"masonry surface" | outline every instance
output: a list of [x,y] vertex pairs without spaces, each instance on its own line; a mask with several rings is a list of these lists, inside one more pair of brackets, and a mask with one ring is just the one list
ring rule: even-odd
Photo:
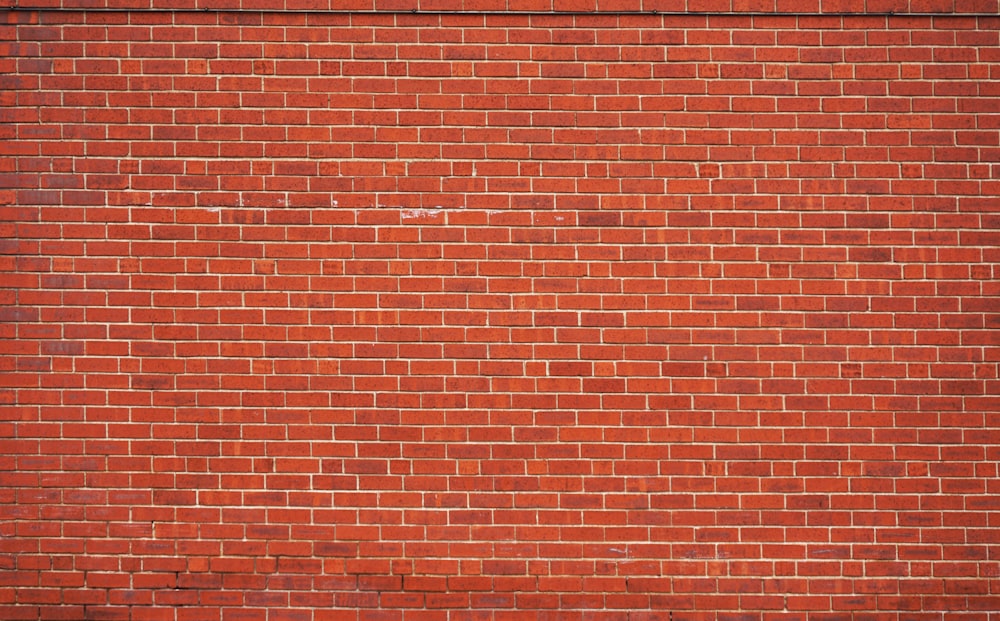
[[6,10],[0,28],[0,400],[0,619],[264,620],[922,620],[1000,618],[1000,25],[995,2],[966,3],[978,14],[959,15],[949,3],[923,2],[923,14],[866,14],[847,1],[796,14],[786,3],[692,3],[698,14],[533,11],[501,13],[385,10],[171,10],[125,6]]

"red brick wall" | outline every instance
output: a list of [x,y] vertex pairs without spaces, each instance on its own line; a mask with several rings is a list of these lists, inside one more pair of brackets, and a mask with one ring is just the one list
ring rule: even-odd
[[[654,5],[624,2],[618,8],[648,12],[587,14],[594,2],[466,2],[465,9],[540,10],[536,13],[427,13],[370,1],[341,6],[358,12],[287,12],[126,10],[8,10],[0,27],[1,379],[0,383],[0,619],[271,620],[315,619],[444,620],[995,620],[1000,609],[1000,26],[996,2],[660,2],[659,10],[690,9],[714,14],[653,14]],[[289,1],[288,9],[331,8]]]

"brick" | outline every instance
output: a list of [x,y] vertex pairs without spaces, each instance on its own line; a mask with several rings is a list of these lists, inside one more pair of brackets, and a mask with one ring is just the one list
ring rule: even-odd
[[10,12],[3,28],[0,223],[2,416],[3,618],[430,619],[611,618],[685,619],[890,617],[995,610],[989,544],[995,537],[997,431],[996,201],[996,2],[866,0],[408,1],[245,0],[181,7],[135,0],[36,0]]

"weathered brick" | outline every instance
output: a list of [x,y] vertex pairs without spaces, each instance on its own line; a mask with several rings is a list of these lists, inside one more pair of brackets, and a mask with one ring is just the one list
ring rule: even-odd
[[200,2],[21,0],[0,29],[1,132],[0,349],[0,564],[6,571],[2,618],[284,619],[440,619],[688,619],[981,618],[992,610],[1000,445],[997,182],[1000,20],[996,0],[627,0],[317,0]]

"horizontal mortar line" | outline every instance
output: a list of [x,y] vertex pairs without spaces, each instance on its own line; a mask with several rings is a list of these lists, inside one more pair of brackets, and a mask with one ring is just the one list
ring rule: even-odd
[[[809,393],[780,394],[770,393],[729,393],[673,391],[669,392],[649,392],[615,393],[615,396],[626,397],[731,397],[762,398],[789,397],[796,398],[816,396]],[[916,399],[938,398],[945,397],[951,399],[981,399],[987,396],[982,394],[966,395],[957,394],[891,393],[866,393],[856,394],[838,393],[833,397],[840,398],[855,396],[882,398],[902,397]],[[437,397],[449,394],[443,390],[434,393],[400,390],[385,390],[374,392],[337,392],[336,395],[364,396],[430,396]],[[500,394],[504,396],[532,396],[539,395],[543,397],[594,397],[605,393],[494,393],[484,391],[469,394],[477,396]],[[191,389],[153,389],[142,387],[130,387],[108,391],[113,394],[162,392],[171,395],[193,394],[199,391]],[[290,406],[267,406],[240,404],[235,403],[224,406],[198,405],[182,406],[194,409],[222,409],[238,407],[257,408],[265,407],[298,410],[305,408]],[[462,405],[448,408],[448,411],[483,411],[481,407]],[[318,389],[310,391],[305,389],[288,391],[292,395],[324,393],[331,391]],[[428,410],[434,406],[414,406],[394,408],[399,411]],[[309,406],[304,409],[338,409],[338,404],[324,404],[317,406]],[[211,394],[241,394],[239,389],[214,390]],[[268,389],[262,387],[241,390],[253,394],[266,394]],[[146,404],[134,407],[142,409],[172,407],[165,405]],[[120,404],[101,404],[87,407],[108,408],[120,407]],[[779,408],[754,410],[760,412],[785,411]],[[639,406],[633,411],[655,411],[651,408]],[[851,410],[859,412],[884,412],[884,410]],[[533,410],[545,412],[556,410],[552,408]],[[375,409],[376,405],[367,405],[363,409]],[[606,410],[585,410],[589,412],[602,412]],[[656,411],[677,411],[661,408]],[[819,378],[828,381],[836,378]],[[514,379],[526,379],[515,375]],[[74,404],[63,404],[65,408]],[[100,392],[91,389],[90,393]]]
[[[810,429],[888,429],[884,427],[865,427],[861,426],[827,427],[821,425],[805,426],[762,426],[758,425],[737,427],[728,425],[723,428],[731,430],[762,429],[778,431]],[[222,440],[214,439],[126,438],[97,438],[104,440],[118,440],[124,442],[147,442],[151,439],[184,443],[197,442],[213,442],[223,444],[235,443],[247,440],[240,438]],[[784,445],[785,441],[747,443],[735,441],[725,442],[685,441],[683,446],[717,446],[721,444],[727,446],[736,444],[765,447],[769,448]],[[423,440],[415,442],[392,441],[396,444],[437,444],[459,448],[469,446],[485,445],[485,441],[455,441],[443,442]],[[353,423],[349,427],[378,427],[390,429],[406,428],[444,428],[448,425],[436,425]],[[271,427],[276,428],[296,424],[292,423],[198,423],[202,427],[235,426]],[[646,448],[652,446],[674,446],[679,443],[672,441],[651,441],[642,442],[614,443],[625,448]],[[612,429],[616,431],[623,429],[636,430],[662,428],[655,426],[615,425],[600,427],[589,427],[585,429]],[[893,444],[882,442],[867,442],[863,445],[873,447],[919,447],[928,445],[919,443]],[[829,458],[799,459],[785,460],[799,463],[831,462],[839,463],[845,460],[834,457]],[[609,444],[607,440],[583,442],[549,441],[548,445],[561,444],[589,446],[599,444]],[[353,459],[377,460],[386,458],[353,455],[355,456],[330,456],[331,459]],[[481,425],[468,428],[480,431],[501,428],[508,429],[512,427],[505,425]],[[61,468],[53,470],[45,469],[29,470],[35,472],[86,472],[92,470],[83,470]],[[524,447],[524,442],[490,440],[489,444],[500,444]],[[688,461],[699,462],[704,460],[699,457],[670,457],[669,461]],[[367,476],[363,473],[317,473],[306,474],[321,476],[336,474],[342,476]],[[250,459],[270,456],[241,456],[219,455],[220,458],[239,459]],[[182,423],[150,423],[143,421],[128,421],[120,424],[157,424],[167,426]],[[466,458],[443,457],[415,458],[415,460],[450,460]],[[949,460],[950,463],[976,463],[982,461],[977,459]],[[719,426],[685,426],[684,429],[718,429]],[[85,453],[81,456],[96,458],[109,455],[101,453]],[[352,438],[346,439],[334,439],[331,441],[352,444],[357,441]],[[312,444],[322,444],[330,440],[296,440],[296,442],[308,441]],[[259,443],[274,443],[286,441],[270,439],[268,440],[252,440]],[[951,443],[935,443],[936,446],[962,445],[962,441]],[[144,470],[126,470],[125,473],[147,474]],[[471,458],[472,461],[491,461],[497,458]],[[935,429],[926,427],[907,427],[906,429],[914,430]],[[949,429],[970,430],[980,429],[973,427],[958,427]],[[665,461],[660,458],[645,458],[640,461]],[[535,425],[524,425],[513,428],[518,429],[531,428]],[[803,475],[803,478],[822,477],[827,475]],[[15,454],[20,457],[32,457],[36,454],[22,454]],[[564,457],[555,459],[570,461],[578,458]],[[887,457],[876,461],[897,461],[893,458]],[[663,477],[672,476],[688,477],[692,475],[658,475]],[[102,487],[98,489],[132,489],[128,488]],[[874,461],[872,460],[854,459],[850,461]],[[289,473],[258,473],[262,474],[291,474]],[[724,461],[755,461],[753,460],[728,460]],[[561,428],[579,428],[570,425]],[[219,474],[226,474],[230,471],[219,471]],[[847,442],[838,442],[839,445],[847,445]],[[22,440],[35,439],[21,437]],[[299,457],[300,460],[312,457]],[[82,441],[86,438],[74,438]],[[543,475],[524,475],[528,476],[545,476]],[[969,477],[952,477],[954,478],[973,478]]]
[[[55,237],[22,237],[16,234],[10,237],[26,242],[75,241],[87,243],[168,244],[258,245],[263,246],[288,244],[326,247],[330,245],[373,246],[405,246],[419,243],[427,247],[455,249],[519,246],[542,247],[571,245],[586,248],[630,250],[637,247],[658,247],[686,249],[692,247],[729,248],[748,247],[767,249],[807,249],[821,246],[826,249],[872,248],[872,241],[796,243],[789,242],[685,241],[628,240],[620,242],[600,239],[572,240],[508,240],[486,239],[441,240],[317,239],[313,238],[261,239],[250,238],[220,239],[199,236],[189,237],[73,237],[68,235]],[[425,208],[375,206],[366,208],[332,207],[328,211],[359,212],[384,212],[397,210],[422,213],[406,216],[398,223],[367,222],[354,224],[335,222],[250,223],[246,222],[85,222],[78,225],[87,226],[211,229],[215,227],[234,227],[254,231],[265,229],[329,229],[338,231],[383,230],[411,230],[414,224],[425,224],[428,231],[448,230],[451,223],[428,221],[423,216],[466,213],[479,215],[485,212],[552,214],[612,214],[651,213],[700,215],[707,212],[692,209],[636,210],[595,209],[591,210],[502,210],[453,207]],[[918,236],[928,234],[990,233],[996,230],[988,226],[962,227],[876,228],[870,225],[845,225],[825,227],[757,224],[734,226],[711,224],[595,224],[594,225],[532,222],[498,224],[461,224],[468,232],[507,231],[593,232],[598,231],[618,232],[633,231],[664,232],[682,230],[744,233],[750,231],[771,231],[787,235],[820,234],[846,234],[892,232],[908,232]],[[87,258],[146,259],[176,260],[190,258],[223,259],[286,259],[290,260],[321,259],[347,261],[390,259],[474,261],[478,262],[527,259],[523,256],[501,259],[488,257],[372,256],[330,256],[326,257],[221,255],[197,254],[170,256],[119,254],[101,255],[94,253]],[[732,209],[712,213],[765,214],[878,214],[936,214],[952,216],[968,213],[971,217],[988,214],[980,212],[849,211],[777,210],[765,212]],[[895,243],[878,246],[895,250],[977,248],[995,247],[1000,244],[964,245],[954,242]],[[75,222],[49,221],[19,221],[20,225],[59,226],[76,226]],[[76,272],[80,275],[108,274],[126,275],[132,272],[100,270]],[[623,260],[642,262],[638,259],[595,258],[586,260],[612,263]],[[313,211],[318,208],[275,207],[275,211]],[[82,258],[79,253],[45,253],[46,257],[68,256]],[[554,257],[551,261],[573,263],[584,259]],[[932,262],[959,265],[972,265],[967,260]],[[837,261],[827,260],[831,262],[864,264],[873,262],[861,260]],[[673,259],[678,262],[699,263],[700,259]],[[255,208],[233,206],[225,209],[247,211]],[[732,264],[754,260],[729,259]],[[317,274],[310,275],[333,275],[348,276],[353,274]],[[655,264],[655,259],[644,259]]]
[[[753,242],[673,242],[643,241],[624,244],[598,240],[534,241],[468,241],[444,243],[433,240],[265,240],[246,239],[227,241],[200,238],[180,239],[166,239],[76,238],[20,239],[25,242],[74,241],[84,243],[110,243],[147,244],[162,247],[168,244],[231,245],[255,245],[266,246],[287,245],[323,248],[332,246],[373,247],[400,246],[434,246],[446,249],[531,247],[541,249],[572,247],[605,250],[620,248],[627,250],[660,248],[680,250],[727,250],[753,248],[769,250],[843,250],[878,248],[896,252],[923,250],[941,251],[987,249],[997,248],[997,244],[936,244],[896,246],[866,241],[845,245],[822,241],[809,244]],[[337,262],[344,263],[403,261],[418,263],[473,263],[477,264],[514,263],[544,260],[558,265],[601,264],[612,265],[621,263],[650,265],[669,264],[702,265],[705,258],[634,258],[580,257],[568,259],[530,256],[506,257],[470,257],[382,255],[376,256],[292,256],[270,255],[263,256],[190,254],[167,256],[132,254],[123,255],[37,254],[18,253],[15,257],[114,259],[119,260],[169,261],[196,260],[221,261]],[[612,276],[569,274],[519,274],[399,273],[373,273],[363,272],[323,273],[273,272],[152,270],[84,272],[70,273],[48,269],[4,269],[4,273],[41,274],[62,274],[88,277],[103,276],[162,276],[271,277],[364,278],[368,277],[475,278],[501,279],[515,277],[535,279],[556,278],[576,278],[606,282],[636,279],[761,280],[829,281],[830,277],[815,276],[790,279],[767,276],[635,275]],[[684,224],[653,228],[634,226],[595,225],[588,227],[546,227],[533,223],[475,228],[476,231],[515,230],[584,232],[598,230],[615,232],[637,230],[660,232],[677,231],[717,231],[722,227],[710,225],[695,226]],[[771,262],[794,264],[882,265],[993,266],[992,260],[971,262],[959,260],[910,261],[891,258],[882,260],[862,260],[846,258],[797,258]],[[990,278],[894,277],[837,277],[836,280],[888,282],[897,281],[960,281],[979,282]],[[163,226],[266,228],[282,225],[229,223],[193,224],[177,223]],[[815,233],[833,231],[850,234],[860,231],[885,231],[890,229],[867,229],[860,227],[843,227],[835,229],[795,229],[796,233]],[[766,259],[756,257],[743,259],[714,259],[716,263],[737,266],[760,263]],[[369,225],[380,230],[409,230],[419,223],[389,225],[373,223]],[[941,229],[948,233],[995,233],[993,228],[971,229]],[[761,225],[728,230],[743,231],[782,231],[777,227]],[[338,230],[349,225],[307,223],[295,226],[304,228],[327,227]],[[44,287],[17,286],[21,289],[46,289],[69,290],[89,288],[66,286]],[[424,230],[446,229],[448,225],[442,224]],[[211,291],[226,291],[230,289],[212,289]]]
[[[165,206],[180,212],[194,210],[216,214],[226,211],[253,212],[315,212],[319,213],[346,212],[384,212],[388,210],[399,210],[421,213],[408,219],[416,220],[426,214],[529,214],[558,216],[568,214],[638,214],[707,213],[696,209],[651,209],[626,207],[593,209],[559,208],[544,209],[449,206],[430,207],[378,206],[340,206],[336,204],[324,207],[315,206],[191,205],[183,207]],[[119,222],[112,221],[86,222],[81,224],[100,226],[182,226],[204,227],[219,226],[302,228],[317,226],[350,229],[367,226],[394,228],[408,226],[402,223],[396,224],[330,222],[203,222],[130,220]],[[978,210],[948,211],[920,209],[856,209],[844,208],[822,211],[804,208],[735,208],[717,209],[711,213],[733,213],[762,215],[822,213],[828,215],[870,214],[885,215],[899,214],[928,216],[961,214],[983,216],[990,213]],[[562,230],[622,229],[671,230],[678,227],[667,225],[627,224],[607,225],[519,223],[494,224],[484,223],[462,224],[467,229],[477,231],[510,228],[539,227],[543,229]],[[205,241],[224,244],[238,242],[278,243],[296,241],[300,243],[328,243],[332,242],[359,243],[355,240],[295,240],[157,239],[116,238],[112,237],[29,237],[23,241],[64,240],[137,242],[150,241],[173,242]],[[759,197],[783,197],[788,199],[818,197],[895,196],[899,195],[811,194],[716,194],[710,196],[749,199]],[[316,194],[311,192],[270,192],[255,190],[216,191],[212,192],[180,190],[131,190],[155,194],[192,193],[293,194]],[[100,205],[80,206],[84,209],[118,209],[140,212],[161,210],[164,206],[144,204],[140,205]],[[932,231],[952,232],[994,230],[986,226],[978,227],[907,227],[903,230],[915,232]],[[10,219],[5,221],[25,225],[74,225],[78,223],[52,218],[43,220]],[[834,227],[800,227],[772,226],[778,230],[794,230],[829,231],[852,230],[850,226]],[[605,196],[636,198],[652,196],[701,197],[710,195],[678,194],[633,194],[623,193]],[[331,192],[333,196],[377,195],[398,194],[382,192]],[[727,226],[725,230],[758,230],[762,226]],[[944,195],[952,197],[993,198],[999,195]],[[450,241],[433,242],[442,245],[459,245],[480,242]],[[22,209],[43,209],[48,206],[21,204]],[[719,229],[714,225],[694,226],[687,225],[691,229]],[[927,247],[923,245],[911,244],[894,248]],[[853,227],[853,230],[877,230],[870,227]],[[910,198],[933,195],[909,195]],[[117,254],[108,256],[128,259]],[[493,242],[507,245],[515,242]],[[596,196],[591,193],[578,196]],[[713,243],[718,246],[733,245]],[[438,192],[443,195],[452,193]]]
[[585,17],[617,16],[712,17],[749,17],[753,18],[770,17],[815,17],[864,18],[877,17],[996,18],[998,14],[980,11],[974,12],[908,11],[895,12],[891,11],[854,12],[846,11],[797,11],[793,12],[741,11],[704,11],[612,10],[594,11],[572,10],[520,10],[510,11],[488,10],[438,10],[416,9],[405,10],[393,9],[356,10],[346,9],[257,9],[235,8],[184,8],[180,9],[157,7],[118,8],[114,7],[81,7],[77,8],[55,7],[34,7],[16,2],[7,9],[13,11],[32,11],[50,13],[76,13],[99,12],[130,13],[242,13],[266,15],[294,14],[299,15],[414,15],[437,15],[530,16],[562,16]]

